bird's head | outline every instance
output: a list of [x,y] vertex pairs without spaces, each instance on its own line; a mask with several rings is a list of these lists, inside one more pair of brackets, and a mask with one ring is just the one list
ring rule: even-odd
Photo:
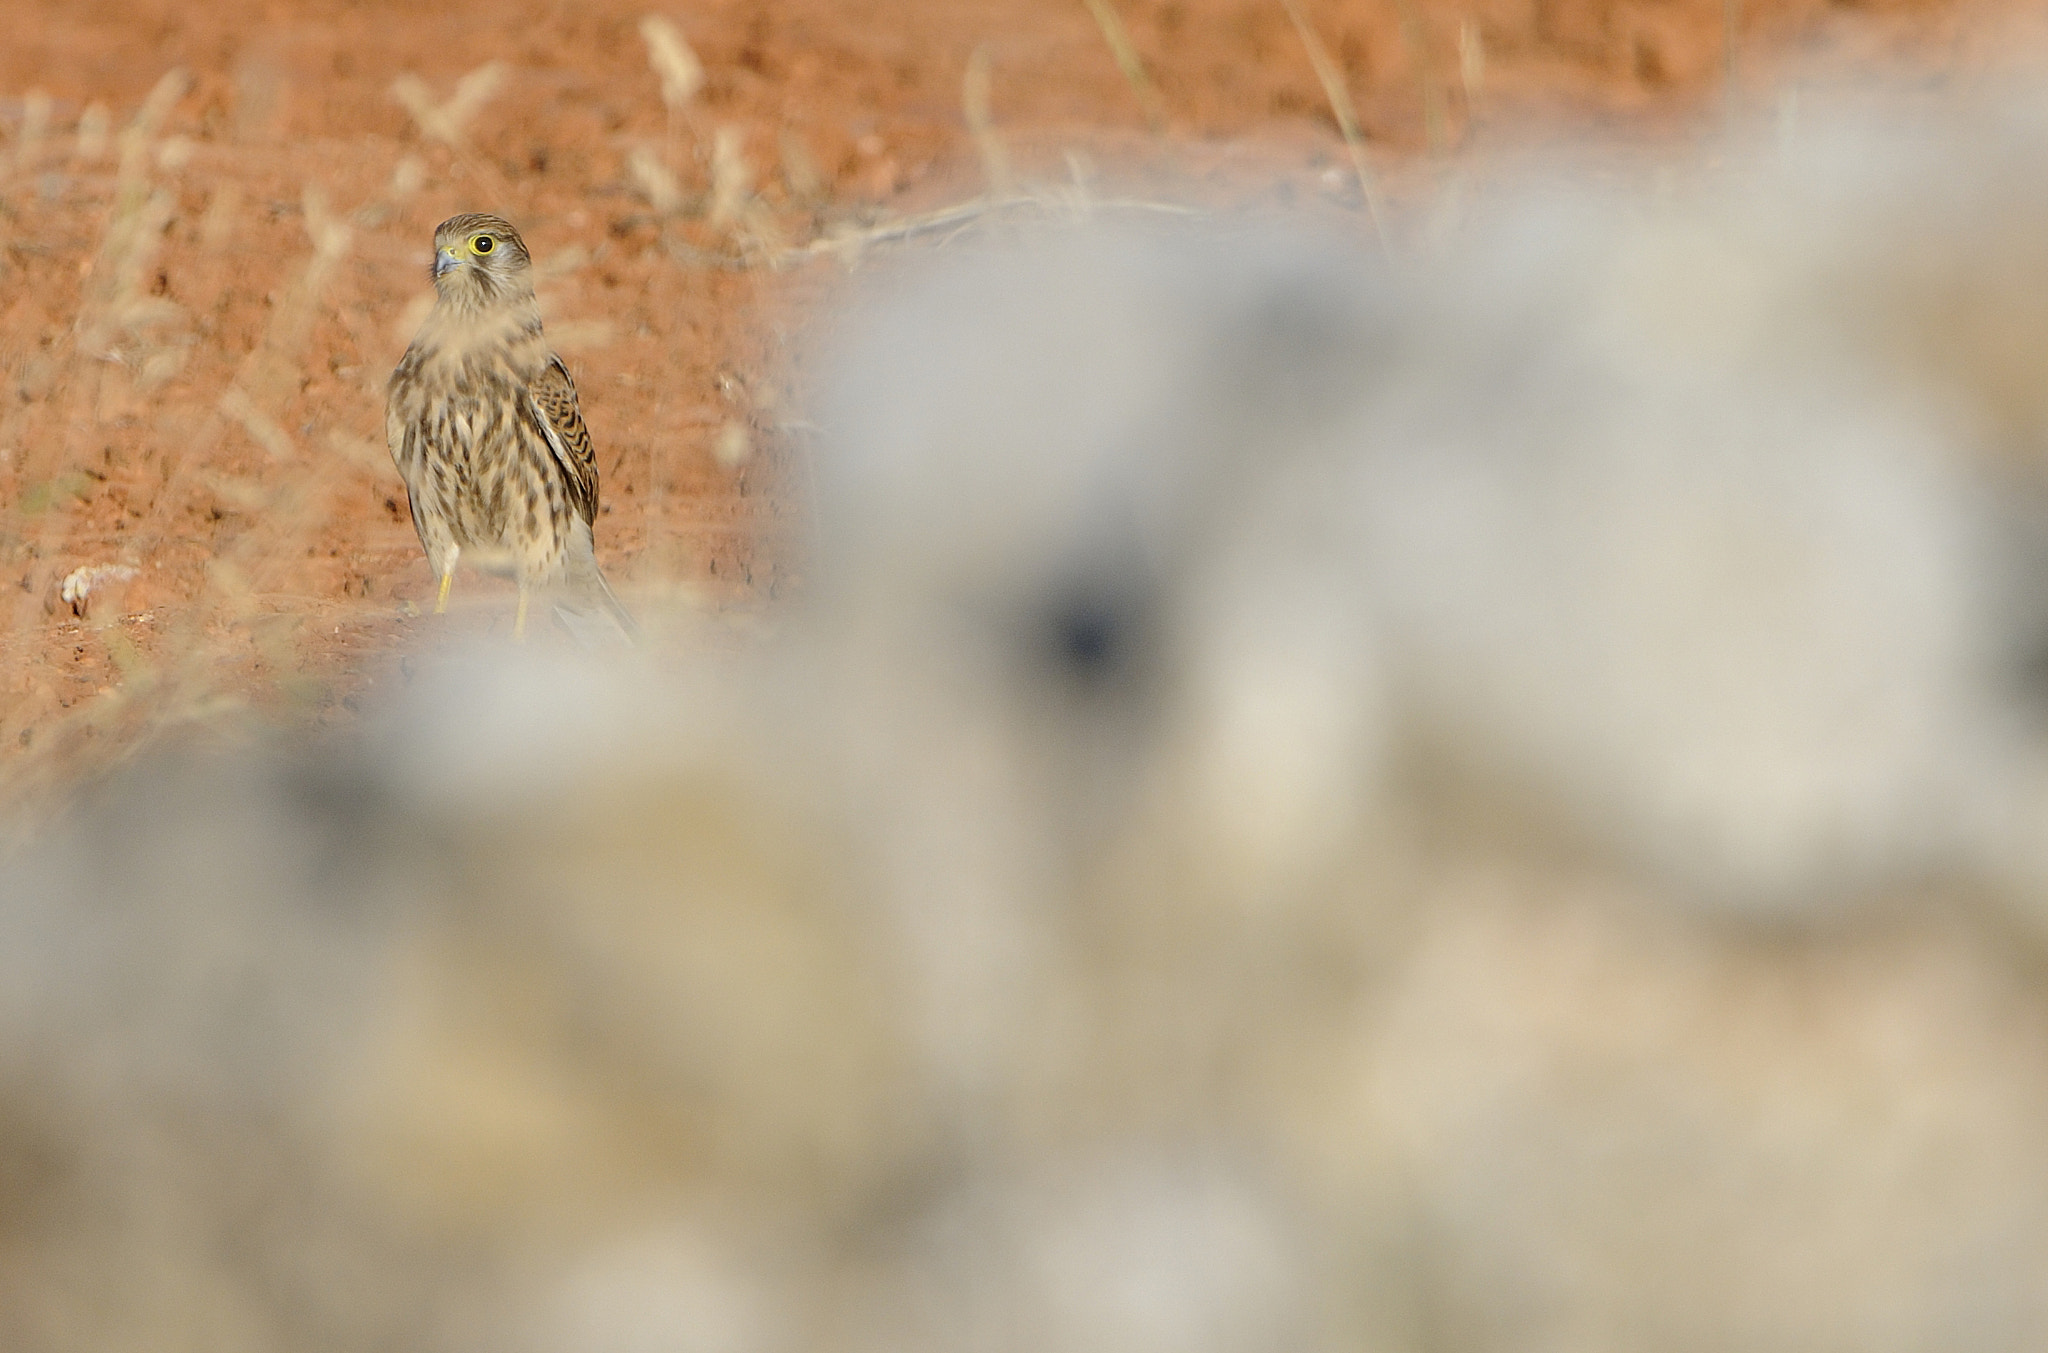
[[441,298],[485,305],[531,292],[530,256],[518,232],[504,219],[491,214],[467,213],[450,218],[437,227],[434,239],[433,279]]

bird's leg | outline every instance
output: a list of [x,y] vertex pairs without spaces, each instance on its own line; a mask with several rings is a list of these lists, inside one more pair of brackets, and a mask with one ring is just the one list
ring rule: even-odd
[[446,613],[453,572],[460,554],[460,547],[451,545],[448,550],[445,559],[441,564],[439,589],[434,614]]
[[528,588],[522,580],[519,588],[513,635],[514,639],[523,641],[529,598]]

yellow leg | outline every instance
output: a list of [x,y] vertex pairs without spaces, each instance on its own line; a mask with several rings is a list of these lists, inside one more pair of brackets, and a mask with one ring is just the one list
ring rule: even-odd
[[434,610],[435,614],[446,613],[452,580],[452,568],[441,576],[437,600]]
[[528,606],[528,590],[522,585],[519,589],[513,636],[515,640],[523,640]]

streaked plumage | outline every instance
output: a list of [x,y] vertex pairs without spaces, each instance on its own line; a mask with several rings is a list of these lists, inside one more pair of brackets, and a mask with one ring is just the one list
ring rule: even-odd
[[436,610],[443,610],[457,561],[516,578],[521,592],[515,633],[523,633],[528,597],[536,590],[552,592],[558,610],[569,616],[603,614],[631,635],[633,622],[607,586],[594,555],[593,526],[598,504],[598,470],[573,381],[546,341],[531,281],[529,252],[512,225],[492,214],[461,214],[440,224],[435,235],[436,303],[390,379],[386,432],[392,455],[407,485],[413,521],[441,585]]

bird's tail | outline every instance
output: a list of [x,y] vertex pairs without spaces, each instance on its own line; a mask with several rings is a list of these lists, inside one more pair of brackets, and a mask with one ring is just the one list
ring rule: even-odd
[[575,533],[568,551],[563,589],[554,600],[556,615],[580,643],[591,646],[623,637],[628,643],[637,643],[641,634],[637,623],[612,591],[599,566],[586,528]]

